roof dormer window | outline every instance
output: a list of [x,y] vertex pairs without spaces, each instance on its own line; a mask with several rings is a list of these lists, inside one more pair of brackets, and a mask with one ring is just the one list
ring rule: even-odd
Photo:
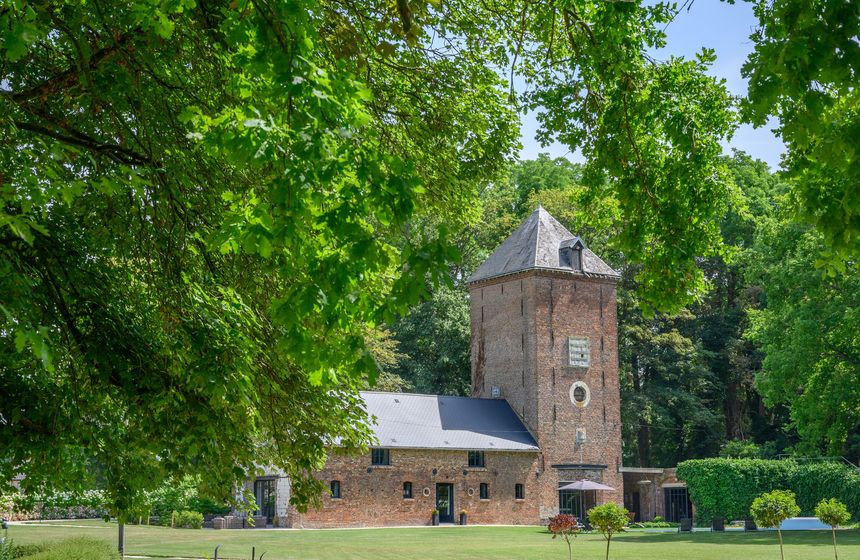
[[561,242],[559,250],[559,265],[564,268],[568,268],[579,273],[583,270],[582,261],[582,252],[585,246],[578,237]]

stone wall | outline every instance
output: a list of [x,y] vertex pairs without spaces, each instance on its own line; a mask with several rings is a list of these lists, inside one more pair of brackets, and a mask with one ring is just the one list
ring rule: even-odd
[[[369,453],[359,456],[333,455],[317,477],[328,485],[333,479],[340,482],[342,498],[336,499],[324,492],[321,509],[301,514],[291,507],[288,521],[290,526],[307,528],[418,525],[430,525],[432,511],[436,506],[436,483],[453,483],[455,522],[461,510],[467,510],[469,523],[480,524],[537,524],[541,522],[538,505],[540,479],[537,475],[537,452],[485,452],[485,468],[468,468],[468,451],[390,449],[390,466],[372,466]],[[480,500],[479,483],[488,483],[490,499]],[[413,496],[410,500],[403,497],[403,482],[412,482]],[[515,500],[515,486],[524,483],[525,499]]]

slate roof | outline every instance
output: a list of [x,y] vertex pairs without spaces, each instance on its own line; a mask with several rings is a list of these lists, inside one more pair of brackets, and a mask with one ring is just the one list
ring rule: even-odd
[[374,431],[380,447],[389,448],[519,451],[540,451],[537,443],[504,399],[488,399],[366,391],[361,393],[366,405],[366,410],[375,420]]
[[574,272],[571,268],[560,265],[559,258],[559,248],[563,242],[579,239],[575,236],[545,210],[539,206],[521,225],[515,232],[510,235],[468,279],[470,283],[493,278],[531,269],[541,269],[558,270],[588,276],[619,278],[619,274],[585,246],[582,252],[582,272]]

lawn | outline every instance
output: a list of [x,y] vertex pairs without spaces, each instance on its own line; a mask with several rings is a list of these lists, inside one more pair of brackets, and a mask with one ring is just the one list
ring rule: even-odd
[[[555,540],[540,527],[449,527],[345,530],[233,530],[229,531],[193,530],[129,526],[126,530],[126,554],[166,557],[210,557],[216,545],[220,544],[219,558],[250,559],[252,546],[256,547],[257,559],[265,551],[265,560],[320,559],[391,560],[423,560],[427,558],[501,560],[567,560],[567,550],[563,541]],[[669,560],[779,559],[777,535],[772,532],[714,534],[709,532],[686,534],[634,531],[614,537],[610,556],[614,559]],[[86,535],[116,543],[117,525],[94,521],[67,521],[11,526],[8,535],[21,544]],[[785,533],[786,558],[800,560],[833,559],[829,532],[809,531]],[[602,559],[605,545],[602,535],[591,534],[578,537],[574,545],[574,557],[580,559]],[[839,531],[840,557],[846,560],[860,557],[860,531]]]

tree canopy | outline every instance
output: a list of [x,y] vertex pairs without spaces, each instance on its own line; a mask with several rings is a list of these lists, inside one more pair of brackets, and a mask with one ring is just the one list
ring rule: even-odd
[[[313,502],[321,487],[313,477],[333,443],[357,449],[371,442],[357,390],[394,371],[390,339],[422,324],[408,309],[423,299],[454,302],[465,271],[519,222],[517,215],[540,200],[567,210],[566,224],[595,232],[592,245],[627,269],[636,321],[657,320],[666,360],[680,358],[673,374],[690,380],[688,406],[708,401],[719,388],[704,367],[716,355],[746,356],[737,321],[725,337],[697,338],[674,328],[667,316],[699,301],[711,282],[730,293],[739,274],[729,266],[727,245],[745,246],[752,236],[743,219],[724,218],[745,200],[719,144],[735,130],[736,110],[723,82],[707,74],[715,54],[705,49],[694,59],[656,60],[648,53],[665,43],[664,27],[677,15],[677,5],[591,0],[529,2],[262,0],[147,0],[38,3],[10,0],[0,3],[0,404],[0,479],[24,472],[27,489],[80,488],[92,461],[99,463],[113,513],[125,516],[142,507],[143,492],[168,476],[199,475],[219,498],[264,463],[284,469],[292,481],[292,500],[301,507]],[[756,51],[746,67],[752,84],[741,117],[758,124],[776,110],[789,150],[793,215],[812,224],[810,267],[825,263],[832,272],[849,272],[857,237],[856,78],[856,7],[823,0],[814,5],[782,0],[756,3],[762,29],[754,35]],[[556,139],[585,157],[582,167],[548,159],[523,168],[516,186],[505,180],[518,138],[517,111],[538,110],[542,140]],[[442,347],[452,367],[463,367],[462,332],[452,323],[430,347]],[[740,393],[757,361],[737,360],[731,368]],[[779,294],[772,314],[757,317],[755,338],[767,347],[768,321],[779,317]],[[840,412],[837,429],[826,437],[838,442],[853,416]],[[713,332],[735,303],[711,313]],[[780,266],[762,255],[759,271],[765,276]],[[852,375],[851,348],[845,359],[828,355]],[[525,78],[526,92],[513,89],[513,76]],[[424,379],[439,378],[426,362]],[[764,365],[773,380],[778,363]]]

